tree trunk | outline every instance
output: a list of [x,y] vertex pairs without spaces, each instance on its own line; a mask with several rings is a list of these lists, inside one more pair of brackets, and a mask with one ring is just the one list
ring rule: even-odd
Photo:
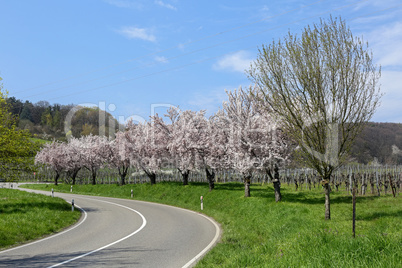
[[92,170],[92,185],[96,185],[96,170]]
[[120,184],[120,185],[124,185],[126,184],[125,179],[127,174],[128,168],[129,167],[122,167],[122,169],[118,168],[118,171],[121,179]]
[[183,185],[188,185],[188,180],[190,172],[189,170],[183,171],[179,169],[178,169],[180,172],[182,176],[183,181]]
[[274,177],[272,177],[271,171],[270,169],[266,169],[266,172],[268,176],[269,176],[272,181],[274,186],[275,196],[275,200],[276,202],[280,202],[282,198],[280,190],[281,185],[280,180],[279,174],[279,170],[277,166],[278,165],[275,165],[274,170]]
[[327,180],[322,180],[322,184],[324,188],[325,192],[325,218],[326,220],[330,220],[331,219],[330,214],[330,188],[329,181]]
[[60,176],[60,173],[58,172],[56,172],[55,181],[55,185],[58,185],[58,180]]
[[210,173],[208,169],[209,168],[205,168],[206,173],[208,182],[209,184],[209,189],[211,192],[214,188],[214,184],[215,172],[212,170]]
[[147,174],[150,179],[151,185],[155,185],[156,183],[156,174],[154,173],[149,173],[151,174]]
[[76,183],[76,177],[80,169],[76,170],[75,169],[71,175],[72,181],[72,185],[75,185]]
[[126,184],[125,180],[126,174],[120,174],[121,182],[120,183],[121,185],[125,185]]
[[244,177],[245,193],[245,197],[249,197],[251,196],[250,193],[250,187],[251,179],[251,175],[245,175]]
[[280,181],[275,179],[273,182],[274,186],[275,194],[275,200],[276,202],[280,202],[282,198],[280,190],[281,185]]

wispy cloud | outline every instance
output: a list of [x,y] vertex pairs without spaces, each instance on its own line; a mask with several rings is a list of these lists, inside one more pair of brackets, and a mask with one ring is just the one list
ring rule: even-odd
[[251,62],[254,60],[251,56],[249,52],[245,51],[239,51],[234,53],[226,55],[213,65],[213,69],[218,70],[227,70],[235,72],[239,72],[244,73],[246,69],[250,67]]
[[167,58],[163,56],[156,56],[155,59],[155,61],[163,63],[168,63],[169,62]]
[[380,27],[368,34],[369,44],[372,46],[374,55],[376,59],[376,61],[384,67],[389,66],[402,66],[402,50],[400,49],[400,45],[402,42],[402,22],[396,22],[396,23],[387,25]]
[[119,30],[117,30],[118,33],[124,36],[129,39],[141,39],[147,41],[155,42],[156,41],[156,37],[151,33],[149,29],[133,27],[131,26],[127,26],[129,27],[123,27]]
[[105,0],[103,1],[111,5],[121,8],[131,8],[138,9],[140,10],[144,8],[143,4],[140,3],[136,1],[124,0]]
[[154,2],[156,3],[154,4],[156,4],[162,7],[172,10],[177,11],[177,8],[176,7],[172,5],[159,0]]

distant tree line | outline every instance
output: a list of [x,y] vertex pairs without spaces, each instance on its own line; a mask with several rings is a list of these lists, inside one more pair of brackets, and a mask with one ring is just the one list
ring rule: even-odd
[[[28,130],[31,134],[44,139],[54,139],[64,140],[65,136],[64,127],[64,122],[67,115],[75,105],[72,104],[68,105],[55,104],[51,105],[48,101],[41,101],[34,103],[27,100],[25,102],[14,97],[10,97],[6,99],[9,106],[9,111],[17,118],[17,124],[18,128]],[[119,125],[116,119],[114,119],[112,115],[95,107],[84,107],[76,112],[71,123],[71,130],[74,137],[86,136],[90,134],[97,135],[99,134],[100,118],[99,114],[104,113],[105,122],[103,132],[108,136],[109,130],[109,123],[114,122],[111,126],[115,129],[119,129]]]

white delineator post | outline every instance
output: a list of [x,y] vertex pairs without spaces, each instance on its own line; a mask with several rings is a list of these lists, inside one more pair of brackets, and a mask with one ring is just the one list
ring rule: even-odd
[[54,197],[54,189],[52,187],[51,192],[52,197]]
[[200,197],[201,205],[201,210],[203,210],[203,196]]
[[72,191],[73,186],[71,184],[70,191],[71,193]]
[[74,211],[74,199],[72,199],[72,204],[71,202],[72,206],[72,211]]
[[131,198],[133,198],[133,189],[131,189]]

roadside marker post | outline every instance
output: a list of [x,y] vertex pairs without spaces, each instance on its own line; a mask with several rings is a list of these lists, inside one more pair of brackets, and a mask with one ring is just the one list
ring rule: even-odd
[[203,196],[200,197],[201,205],[201,210],[203,210]]
[[131,198],[133,198],[133,189],[131,189]]
[[54,189],[52,187],[51,192],[53,198],[54,196]]
[[72,206],[72,211],[74,211],[74,199],[72,199],[72,204],[71,202]]
[[72,191],[73,186],[71,184],[70,191],[71,193]]

